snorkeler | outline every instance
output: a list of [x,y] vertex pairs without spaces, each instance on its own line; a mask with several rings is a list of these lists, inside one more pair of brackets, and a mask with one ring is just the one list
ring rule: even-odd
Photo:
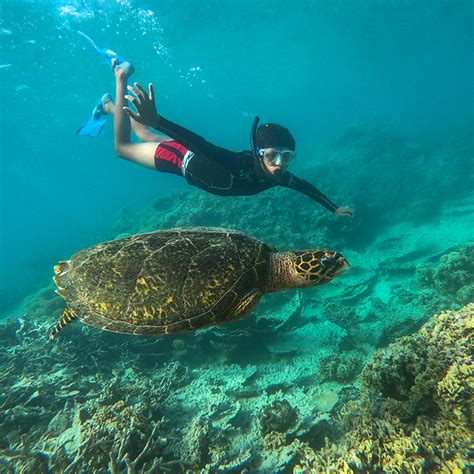
[[[295,141],[289,130],[280,125],[271,123],[258,126],[258,116],[254,122],[251,134],[251,151],[235,152],[210,143],[200,136],[166,119],[156,112],[153,87],[150,83],[148,92],[136,82],[133,86],[127,86],[128,79],[134,72],[133,66],[110,50],[99,50],[94,43],[94,47],[112,66],[116,79],[116,104],[114,105],[110,94],[104,95],[96,106],[89,122],[78,130],[78,134],[95,136],[99,134],[105,122],[107,114],[114,114],[114,137],[116,154],[120,157],[151,169],[174,174],[184,177],[188,183],[216,195],[253,195],[276,186],[283,186],[300,192],[310,197],[338,216],[353,216],[354,212],[351,208],[338,206],[309,182],[297,177],[287,170],[290,163],[295,157]],[[142,142],[137,144],[131,141],[131,129]],[[129,100],[135,108],[135,113],[128,105]],[[167,135],[156,134],[150,128],[154,129]]]

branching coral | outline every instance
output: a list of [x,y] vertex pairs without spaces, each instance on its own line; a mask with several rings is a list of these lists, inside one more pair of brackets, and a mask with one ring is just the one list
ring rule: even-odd
[[[158,427],[151,420],[161,419],[160,405],[170,392],[180,386],[187,377],[186,369],[177,362],[165,363],[147,373],[141,373],[139,361],[127,346],[116,346],[117,350],[106,357],[101,347],[104,334],[98,333],[90,337],[81,337],[79,328],[72,328],[80,337],[62,340],[56,345],[47,345],[48,326],[32,319],[19,318],[7,321],[0,326],[0,332],[12,343],[0,351],[0,361],[3,367],[0,379],[0,470],[7,472],[41,473],[60,472],[103,472],[108,463],[117,473],[154,472],[159,468],[160,472],[171,471],[176,468],[177,458],[160,456],[168,442],[165,437],[156,435]],[[142,343],[142,354],[147,354],[147,345]],[[155,364],[159,359],[154,355]]]

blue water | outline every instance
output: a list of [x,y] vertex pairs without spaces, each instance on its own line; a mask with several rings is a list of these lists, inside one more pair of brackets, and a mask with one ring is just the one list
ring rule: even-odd
[[[445,472],[467,468],[473,426],[469,418],[470,336],[474,297],[474,68],[473,1],[318,0],[4,1],[0,3],[0,410],[0,468],[23,472],[126,472],[130,461],[145,472],[319,472],[349,468],[359,472]],[[114,334],[73,322],[50,345],[45,342],[66,305],[52,285],[53,265],[86,247],[121,236],[173,226],[220,226],[240,230],[284,251],[324,246],[342,252],[352,268],[325,286],[265,295],[255,312],[242,320],[201,331],[148,338]],[[99,97],[114,90],[114,75],[77,31],[90,35],[100,47],[112,48],[135,65],[134,81],[154,83],[159,113],[222,146],[237,150],[247,149],[253,116],[289,127],[297,141],[297,157],[290,170],[313,183],[340,205],[355,208],[354,219],[337,219],[322,206],[291,190],[275,189],[250,197],[220,197],[189,186],[181,177],[155,172],[115,157],[111,119],[99,138],[77,137],[76,130],[87,121]],[[430,327],[419,328],[442,310],[457,310],[434,318]]]
[[124,207],[137,209],[185,184],[181,179],[148,171],[114,158],[111,122],[98,140],[75,136],[75,130],[87,119],[96,100],[102,93],[113,90],[113,76],[76,31],[85,31],[102,47],[110,47],[135,63],[136,80],[155,83],[159,113],[226,147],[241,149],[248,147],[248,134],[253,116],[258,113],[264,121],[282,122],[294,132],[298,145],[297,171],[312,158],[308,152],[320,141],[325,142],[349,126],[379,129],[413,137],[449,135],[450,130],[473,119],[472,3],[468,1],[396,2],[256,1],[198,1],[157,1],[2,2],[1,9],[1,178],[0,312],[15,303],[31,289],[48,281],[51,264],[81,247],[112,236],[109,228],[118,210]]

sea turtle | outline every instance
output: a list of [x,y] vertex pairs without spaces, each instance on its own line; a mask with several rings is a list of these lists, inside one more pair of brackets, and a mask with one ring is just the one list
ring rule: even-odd
[[77,318],[84,323],[105,330],[136,335],[156,335],[183,332],[234,321],[251,312],[264,293],[295,287],[307,287],[327,283],[350,266],[340,253],[324,249],[290,252],[280,252],[265,243],[239,232],[220,228],[198,227],[156,231],[105,242],[81,251],[54,267],[57,292],[69,304],[51,333],[52,340],[66,324]]

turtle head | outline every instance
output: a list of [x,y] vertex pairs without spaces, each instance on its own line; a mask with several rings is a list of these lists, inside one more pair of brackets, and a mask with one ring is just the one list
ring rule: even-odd
[[295,282],[299,282],[301,287],[308,286],[312,286],[327,283],[339,275],[344,271],[349,268],[348,262],[340,253],[325,249],[310,250],[312,251],[298,252],[294,253],[293,263],[295,272]]
[[274,291],[291,287],[301,288],[319,285],[329,282],[350,267],[346,259],[338,252],[325,249],[313,249],[305,251],[276,253],[273,257],[267,291]]

